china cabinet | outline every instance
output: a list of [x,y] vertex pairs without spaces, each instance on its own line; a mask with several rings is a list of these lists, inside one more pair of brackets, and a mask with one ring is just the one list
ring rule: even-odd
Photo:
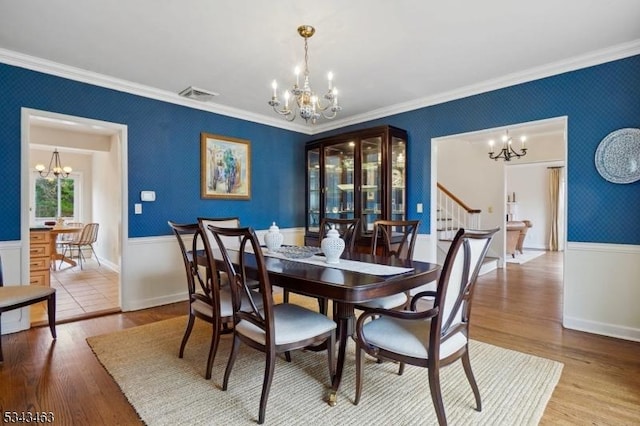
[[305,245],[319,245],[318,237],[320,224],[323,218],[361,218],[360,227],[355,245],[365,251],[369,246],[375,220],[406,220],[406,151],[407,135],[406,131],[390,126],[380,126],[372,128],[351,132],[309,142],[306,147],[306,220]]

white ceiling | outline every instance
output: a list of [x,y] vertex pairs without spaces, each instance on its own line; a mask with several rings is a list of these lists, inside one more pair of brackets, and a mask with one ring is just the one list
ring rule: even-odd
[[[326,0],[321,2],[240,0],[232,1],[192,0],[173,1],[141,0],[123,2],[98,0],[0,0],[0,60],[17,56],[26,61],[63,65],[70,73],[91,77],[100,74],[105,85],[127,85],[134,92],[150,91],[177,102],[184,102],[176,94],[190,85],[220,93],[206,109],[312,134],[336,127],[436,103],[601,62],[640,53],[640,0],[541,0],[526,2],[507,0],[412,1],[408,0]],[[302,24],[314,25],[316,33],[308,42],[312,86],[319,92],[325,91],[325,72],[333,71],[343,111],[336,120],[310,128],[298,119],[291,124],[276,116],[267,104],[271,93],[271,80],[277,79],[281,88],[293,82],[293,68],[304,60],[303,40],[295,29]]]

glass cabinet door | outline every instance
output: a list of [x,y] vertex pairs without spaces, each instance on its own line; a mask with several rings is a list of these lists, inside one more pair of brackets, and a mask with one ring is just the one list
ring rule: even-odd
[[392,137],[390,154],[391,172],[391,220],[405,220],[406,202],[406,191],[405,187],[406,177],[406,144],[404,140],[396,137]]
[[324,217],[331,218],[354,218],[354,169],[355,163],[354,152],[355,142],[350,141],[343,143],[337,144],[325,147],[324,152],[324,171],[325,175],[324,210]]
[[375,221],[383,218],[383,214],[384,202],[382,190],[382,137],[373,137],[366,139],[362,139],[360,147],[361,169],[361,195],[360,205],[362,210],[361,221],[361,232],[365,234],[371,232]]
[[320,179],[320,149],[318,148],[307,151],[307,182],[308,186],[307,190],[308,216],[308,231],[315,232],[319,232],[320,212],[320,196],[321,192]]

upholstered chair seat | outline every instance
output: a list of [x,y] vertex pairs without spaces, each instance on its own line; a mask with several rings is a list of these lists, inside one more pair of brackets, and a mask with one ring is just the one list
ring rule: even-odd
[[[326,333],[336,328],[336,323],[327,317],[297,305],[291,304],[279,304],[273,306],[274,319],[275,345],[283,345],[308,339],[321,334]],[[264,330],[247,321],[241,321],[236,326],[236,331],[248,338],[262,345],[265,345],[265,334]]]
[[[379,320],[367,322],[363,327],[363,334],[368,342],[374,346],[382,349],[402,355],[415,358],[427,359],[428,357],[430,326],[430,320],[417,321],[413,320],[407,320],[385,317],[381,317]],[[464,334],[460,332],[453,335],[440,345],[440,360],[447,357],[464,347],[469,342]]]

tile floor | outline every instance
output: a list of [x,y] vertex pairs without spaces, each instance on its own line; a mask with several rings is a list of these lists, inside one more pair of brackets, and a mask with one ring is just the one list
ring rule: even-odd
[[[63,266],[62,270],[51,271],[51,286],[56,288],[56,323],[107,313],[120,311],[119,292],[119,274],[104,266],[99,266],[95,260],[89,258],[81,270],[79,266],[71,267]],[[31,325],[38,325],[47,322],[46,301],[31,307]]]

